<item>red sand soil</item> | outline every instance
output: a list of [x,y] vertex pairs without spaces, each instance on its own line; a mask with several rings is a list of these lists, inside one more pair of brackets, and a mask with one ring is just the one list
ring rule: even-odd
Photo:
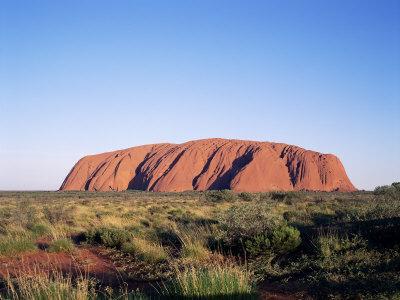
[[187,142],[182,144],[158,144],[148,145],[83,157],[77,162],[64,181],[59,190],[119,191],[129,189],[166,192],[175,191],[223,189],[231,189],[237,191],[256,192],[280,190],[284,191],[301,190],[328,191],[352,191],[356,190],[350,181],[340,160],[332,154],[324,154],[281,143],[218,139],[207,139]]
[[35,274],[38,272],[42,272],[46,273],[51,272],[59,272],[65,274],[88,276],[97,278],[102,283],[108,284],[116,282],[120,276],[117,270],[109,259],[108,260],[100,255],[95,248],[84,248],[78,247],[71,254],[67,253],[51,253],[40,250],[21,254],[17,256],[9,258],[0,258],[0,277],[13,276],[20,274]]
[[[145,290],[151,289],[151,284],[140,281],[131,280],[118,271],[111,258],[107,257],[107,255],[102,253],[101,249],[93,246],[77,246],[72,253],[51,253],[41,250],[23,253],[13,257],[0,257],[0,278],[12,277],[21,274],[25,275],[56,272],[73,276],[80,276],[96,278],[101,285],[106,286],[119,286],[123,285],[134,290],[138,288]],[[286,287],[280,287],[269,284],[264,284],[259,288],[260,295],[259,299],[279,300],[311,299],[306,292],[295,292]],[[38,246],[46,246],[46,241],[38,240]]]

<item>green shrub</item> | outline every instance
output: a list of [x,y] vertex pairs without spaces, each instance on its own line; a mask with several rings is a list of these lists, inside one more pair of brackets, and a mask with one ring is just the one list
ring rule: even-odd
[[272,200],[282,201],[286,199],[287,195],[287,193],[285,192],[271,192],[269,195]]
[[32,232],[34,236],[39,237],[44,235],[50,232],[50,230],[48,226],[44,224],[34,224],[28,227],[28,229]]
[[301,239],[299,230],[293,227],[285,225],[281,225],[283,226],[278,227],[272,231],[271,240],[271,246],[274,252],[279,254],[283,254],[291,252],[295,250],[301,243]]
[[18,223],[22,225],[25,224],[32,224],[36,223],[39,219],[38,218],[38,211],[36,207],[35,207],[30,203],[26,201],[23,201],[19,203],[18,208],[18,214],[14,215],[15,219]]
[[251,274],[237,266],[216,266],[212,268],[206,268],[200,269],[192,268],[181,271],[178,270],[174,279],[168,284],[161,287],[161,293],[163,296],[174,297],[196,298],[229,297],[229,299],[240,298],[244,298],[248,299],[252,298],[257,299],[251,281]]
[[320,233],[316,240],[315,245],[317,252],[321,258],[326,259],[339,254],[347,251],[351,249],[362,248],[366,247],[366,242],[358,236],[348,237],[347,235],[343,236],[339,236],[338,234],[333,232],[327,233]]
[[170,228],[160,227],[156,227],[154,232],[157,238],[163,246],[164,245],[179,248],[181,247],[181,240],[178,234],[174,229]]
[[213,202],[229,202],[233,201],[237,199],[236,195],[233,191],[229,190],[214,190],[210,191],[207,191],[205,195],[206,196],[206,200]]
[[273,209],[269,204],[251,203],[242,204],[233,206],[219,216],[220,227],[224,232],[224,239],[229,243],[234,244],[238,242],[258,235],[263,234],[284,223],[282,215],[273,213]]
[[400,182],[394,182],[390,185],[379,186],[374,189],[374,194],[377,195],[381,195],[386,196],[397,199],[400,199]]
[[312,224],[312,220],[313,221],[310,215],[307,211],[297,210],[289,210],[291,211],[286,211],[283,213],[283,217],[288,223],[293,224],[299,224],[303,225],[308,224],[306,225]]
[[293,204],[293,200],[302,198],[301,197],[301,192],[287,191],[289,192],[277,191],[275,192],[271,192],[269,193],[269,197],[273,200],[280,201],[284,201],[289,204]]
[[73,242],[69,239],[61,239],[53,241],[48,249],[49,252],[71,252],[74,250],[74,246]]
[[271,250],[271,244],[270,239],[266,236],[262,234],[256,236],[252,239],[245,242],[246,251],[252,256],[264,255],[270,252]]
[[21,236],[22,237],[15,237],[7,236],[0,239],[0,256],[9,256],[24,252],[31,251],[37,249],[37,248],[34,242],[30,238]]
[[114,248],[119,248],[125,243],[131,240],[133,236],[129,231],[123,229],[102,227],[87,231],[89,232],[85,233],[85,238],[88,243],[93,244],[98,244],[103,245],[107,247]]
[[190,223],[195,223],[196,219],[196,215],[193,212],[180,209],[175,209],[168,211],[168,219],[177,223],[183,224],[186,225]]
[[269,232],[255,236],[254,238],[250,239],[245,242],[246,251],[248,251],[251,256],[265,255],[269,256],[280,255],[288,253],[294,251],[301,243],[300,232],[295,228],[290,226],[282,225]]
[[257,195],[250,193],[246,192],[242,192],[238,194],[238,196],[241,200],[246,201],[253,201],[257,199],[258,198]]
[[67,224],[72,225],[75,223],[74,216],[74,208],[70,207],[66,207],[65,205],[58,205],[52,206],[48,205],[50,206],[45,206],[43,209],[43,213],[46,219],[53,225],[63,223]]

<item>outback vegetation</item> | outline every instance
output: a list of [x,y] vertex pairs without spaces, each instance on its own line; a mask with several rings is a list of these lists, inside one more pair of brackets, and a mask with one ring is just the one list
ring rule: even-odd
[[0,192],[0,299],[156,299],[166,297],[247,299],[277,295],[298,298],[323,299],[331,298],[400,299],[400,183],[395,183],[389,186],[379,187],[373,192],[332,193],[307,192],[235,193],[228,191],[169,193],[155,193],[131,191],[115,192]]

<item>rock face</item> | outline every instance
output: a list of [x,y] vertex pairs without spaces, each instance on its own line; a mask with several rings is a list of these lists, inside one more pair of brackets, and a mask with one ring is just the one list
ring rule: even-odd
[[119,191],[129,189],[152,191],[175,191],[198,190],[229,189],[240,191],[254,192],[284,190],[282,191],[302,190],[325,191],[352,191],[356,190],[350,181],[339,159],[331,154],[324,154],[303,149],[299,147],[280,143],[219,139],[208,139],[187,142],[182,144],[160,144],[148,145],[83,157],[77,162],[61,185],[60,190]]

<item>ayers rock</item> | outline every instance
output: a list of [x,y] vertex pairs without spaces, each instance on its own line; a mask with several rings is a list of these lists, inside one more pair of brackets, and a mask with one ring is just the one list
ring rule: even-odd
[[326,191],[352,191],[356,190],[350,181],[339,159],[331,154],[324,154],[303,149],[299,147],[280,143],[219,139],[205,139],[178,144],[167,143],[139,146],[100,154],[85,156],[76,163],[62,184],[60,190],[118,191],[130,189],[149,191],[176,191],[199,190],[228,189],[251,192],[282,190],[286,191],[299,190]]

